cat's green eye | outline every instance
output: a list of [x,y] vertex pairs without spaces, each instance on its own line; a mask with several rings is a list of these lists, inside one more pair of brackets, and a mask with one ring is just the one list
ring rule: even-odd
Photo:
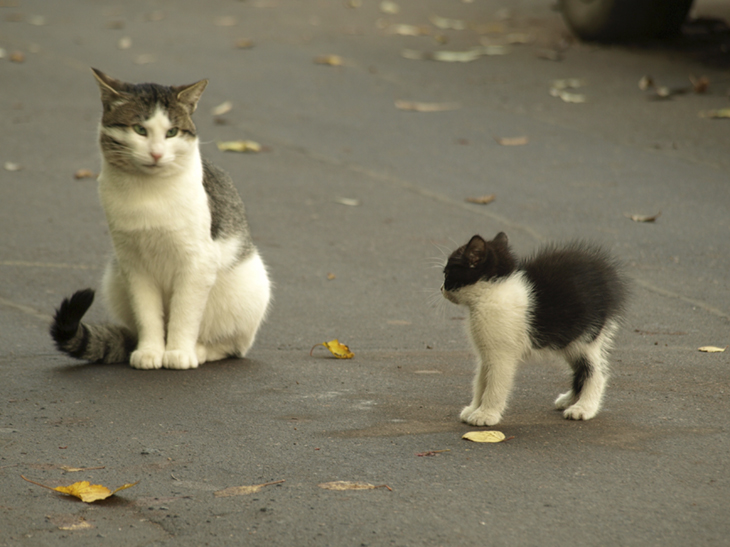
[[147,136],[147,130],[142,125],[138,124],[134,124],[133,126],[132,124],[132,129],[138,134],[142,136]]
[[173,127],[166,132],[166,138],[170,138],[175,137],[178,133],[179,129],[177,127]]

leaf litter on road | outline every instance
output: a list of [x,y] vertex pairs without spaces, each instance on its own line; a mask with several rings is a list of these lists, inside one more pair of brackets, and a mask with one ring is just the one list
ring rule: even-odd
[[264,487],[282,483],[286,481],[284,479],[276,481],[273,481],[256,485],[231,487],[213,492],[215,497],[227,497],[252,494],[258,492]]
[[491,203],[496,200],[496,194],[488,194],[483,196],[473,197],[467,197],[465,200],[466,202],[471,203],[485,205]]
[[653,215],[629,214],[625,214],[625,216],[635,222],[644,223],[652,223],[656,221],[661,215],[661,210],[659,212]]
[[520,146],[528,144],[529,140],[527,136],[520,136],[518,137],[496,137],[495,139],[497,143],[503,146]]
[[492,430],[487,431],[471,431],[462,435],[462,439],[468,440],[473,442],[482,443],[498,443],[507,440],[503,432]]
[[233,141],[220,141],[216,143],[217,148],[221,151],[227,152],[225,151],[244,153],[256,153],[261,152],[263,148],[260,143],[250,140],[235,140]]
[[387,490],[392,491],[392,488],[385,484],[379,485],[373,485],[368,483],[353,481],[332,481],[318,484],[318,487],[324,489],[338,491],[361,490],[370,490],[382,488],[386,488]]
[[310,356],[312,356],[314,349],[319,346],[323,346],[329,350],[336,358],[341,359],[350,359],[354,357],[354,354],[346,344],[340,343],[338,339],[335,339],[330,341],[314,345],[310,351]]
[[417,101],[395,100],[395,107],[401,110],[407,111],[424,112],[437,112],[455,110],[461,108],[460,103],[454,102],[421,102]]
[[726,346],[723,348],[715,346],[703,346],[698,348],[698,351],[702,352],[711,353],[720,353],[725,352],[728,346]]
[[86,503],[90,503],[108,498],[120,491],[137,485],[139,481],[133,483],[129,483],[112,490],[102,485],[93,485],[86,481],[76,482],[67,486],[50,487],[29,479],[22,475],[20,475],[22,479],[35,485],[51,490],[76,497]]

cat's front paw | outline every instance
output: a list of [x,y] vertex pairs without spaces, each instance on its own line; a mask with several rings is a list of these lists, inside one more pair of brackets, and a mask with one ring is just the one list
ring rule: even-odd
[[587,420],[591,419],[596,416],[598,412],[598,408],[594,408],[588,407],[579,403],[576,403],[565,410],[563,413],[564,418],[574,420]]
[[169,369],[176,369],[180,370],[197,368],[199,363],[198,358],[195,352],[189,352],[181,350],[169,350],[164,352],[164,355],[162,361],[162,367]]
[[475,426],[492,426],[498,424],[501,419],[501,413],[495,410],[478,408],[465,416],[466,412],[471,407],[467,407],[462,411],[461,420],[469,424]]
[[162,367],[163,361],[163,352],[161,351],[141,349],[133,352],[130,357],[130,364],[133,368],[149,370],[150,369],[158,369]]
[[562,394],[555,400],[554,405],[557,410],[565,410],[576,402],[576,398],[574,394],[573,390],[571,390]]
[[460,420],[463,422],[469,423],[468,418],[475,412],[478,407],[479,406],[471,405],[466,407],[461,411],[460,416]]

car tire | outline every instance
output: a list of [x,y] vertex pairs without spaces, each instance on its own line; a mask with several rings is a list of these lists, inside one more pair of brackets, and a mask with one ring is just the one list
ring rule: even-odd
[[584,40],[609,42],[671,37],[678,34],[694,0],[560,0],[560,7],[567,24],[578,37]]

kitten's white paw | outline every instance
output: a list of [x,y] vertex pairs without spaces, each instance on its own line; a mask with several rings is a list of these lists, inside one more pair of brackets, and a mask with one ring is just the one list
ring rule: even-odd
[[158,369],[162,367],[163,359],[163,351],[147,350],[135,350],[130,357],[130,364],[133,368],[140,369]]
[[576,399],[573,390],[571,390],[562,394],[555,400],[554,405],[556,409],[561,410],[565,410],[576,402]]
[[199,362],[195,352],[189,352],[181,350],[169,350],[164,352],[164,355],[162,361],[162,367],[169,369],[176,369],[180,370],[196,368],[198,367]]
[[498,424],[501,419],[501,412],[490,409],[480,409],[473,411],[465,420],[462,416],[462,420],[471,425],[478,426],[492,426]]
[[468,419],[471,414],[475,412],[478,407],[478,406],[471,405],[466,407],[461,411],[460,416],[460,420],[464,422],[468,423]]
[[571,406],[565,410],[563,414],[564,418],[574,420],[588,420],[593,418],[598,412],[598,408],[588,408],[578,403]]

